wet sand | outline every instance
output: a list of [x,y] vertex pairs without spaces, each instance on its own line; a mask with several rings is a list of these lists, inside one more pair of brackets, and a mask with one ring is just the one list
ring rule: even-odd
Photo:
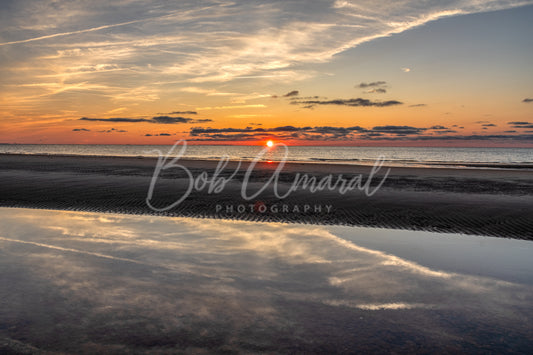
[[[300,223],[349,225],[483,235],[533,240],[533,172],[527,169],[453,168],[421,168],[393,167],[379,190],[370,197],[358,189],[341,194],[338,190],[311,192],[307,189],[296,190],[283,200],[276,197],[271,183],[257,198],[246,200],[240,194],[245,176],[246,162],[220,193],[208,193],[207,188],[199,191],[193,189],[183,202],[166,211],[154,211],[145,202],[158,159],[150,158],[60,156],[0,154],[0,206],[175,216],[186,216]],[[297,173],[313,176],[320,180],[329,174],[336,177],[340,174],[349,179],[360,175],[363,183],[368,181],[372,167],[368,166],[313,163],[287,163],[280,172],[278,187],[283,193],[291,185]],[[182,168],[164,170],[158,177],[151,202],[154,207],[161,208],[171,205],[186,193],[190,180]],[[248,193],[258,191],[273,176],[277,163],[259,163],[254,169],[248,185]],[[179,160],[194,178],[205,172],[211,177],[216,169],[218,161]],[[372,178],[368,188],[371,192],[383,179],[387,168],[382,167]],[[218,176],[228,178],[234,172],[238,162],[231,162]]]

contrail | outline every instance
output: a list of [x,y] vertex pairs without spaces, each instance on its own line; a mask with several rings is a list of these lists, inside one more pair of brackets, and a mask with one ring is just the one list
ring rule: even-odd
[[109,255],[93,252],[81,250],[70,248],[66,248],[58,246],[29,241],[25,241],[14,239],[0,237],[0,241],[4,241],[16,243],[27,244],[50,249],[69,252],[89,255],[101,258],[109,259],[127,262],[148,266],[156,266],[132,259],[126,258],[117,257]]
[[116,27],[144,21],[148,19],[143,19],[141,20],[136,20],[117,24],[107,25],[92,28],[76,31],[60,33],[44,36],[27,39],[23,40],[15,41],[0,43],[0,46],[15,44],[25,43],[35,41],[57,37],[83,33],[98,31],[104,29]]
[[115,24],[107,25],[76,31],[59,33],[50,35],[43,36],[22,40],[0,43],[0,46],[5,46],[5,45],[25,43],[35,41],[52,38],[70,35],[91,32],[98,31],[104,29],[122,26],[135,23],[153,20],[155,19],[170,18],[178,14],[184,17],[189,15],[193,13],[200,12],[211,8],[214,6],[207,6],[196,10],[182,11],[173,11],[167,14],[143,19],[136,20]]

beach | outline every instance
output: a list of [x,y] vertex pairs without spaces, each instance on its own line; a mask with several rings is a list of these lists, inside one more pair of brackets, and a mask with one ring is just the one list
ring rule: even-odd
[[[316,224],[347,225],[482,235],[533,240],[533,172],[528,169],[511,169],[480,167],[446,168],[391,167],[389,171],[385,163],[377,169],[367,165],[289,162],[277,173],[278,162],[260,162],[251,169],[250,177],[245,176],[251,162],[244,162],[237,171],[238,162],[232,161],[217,172],[218,160],[178,160],[180,167],[163,169],[153,177],[158,159],[147,157],[115,157],[1,154],[0,159],[0,206],[173,216],[184,216]],[[317,181],[329,175],[335,178],[341,175],[347,179],[359,177],[360,187],[343,193],[337,188],[312,191],[308,188],[296,189],[280,199],[275,193],[276,187],[280,195],[288,191],[297,174],[315,177]],[[227,179],[221,191],[209,191],[208,183],[194,182],[203,172],[209,179],[214,176]],[[242,184],[246,180],[248,197],[265,188],[254,198],[242,198]],[[154,178],[153,193],[148,206],[147,195]],[[274,175],[278,175],[276,183],[266,184]]]
[[533,97],[532,74],[533,0],[515,1],[273,1],[132,1],[2,1],[0,43],[0,354],[195,354],[533,354]]

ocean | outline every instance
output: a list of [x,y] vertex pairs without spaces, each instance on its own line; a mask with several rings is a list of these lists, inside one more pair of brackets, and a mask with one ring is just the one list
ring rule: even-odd
[[[289,146],[287,161],[304,162],[317,162],[335,164],[355,164],[372,165],[379,157],[383,158],[388,165],[394,166],[445,167],[463,168],[524,169],[533,169],[533,148],[465,148],[443,147],[367,147]],[[172,146],[168,145],[91,145],[29,144],[0,144],[0,154],[72,155],[148,157],[157,157],[160,153],[164,155],[168,153]],[[218,160],[221,156],[226,156],[233,160],[239,160],[248,161],[256,158],[265,147],[261,146],[208,145],[189,145],[183,158],[196,159]],[[280,161],[283,157],[283,149],[273,148],[266,151],[260,158],[266,161]]]

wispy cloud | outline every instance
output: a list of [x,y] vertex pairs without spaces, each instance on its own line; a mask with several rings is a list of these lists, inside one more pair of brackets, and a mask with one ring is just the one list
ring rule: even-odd
[[232,109],[251,108],[265,108],[266,106],[262,104],[250,104],[248,105],[239,105],[219,106],[212,106],[202,107],[196,108],[199,110],[221,110]]
[[[52,79],[61,91],[63,85],[73,90],[79,84],[93,85],[87,94],[99,93],[112,101],[155,101],[161,98],[161,91],[152,86],[172,80],[177,84],[163,84],[183,87],[185,83],[210,84],[241,80],[267,80],[291,82],[316,76],[317,72],[306,64],[329,62],[338,54],[366,42],[393,35],[444,17],[510,8],[532,3],[531,1],[476,0],[456,0],[447,2],[407,0],[385,5],[379,1],[336,1],[333,5],[329,2],[314,2],[312,6],[303,6],[299,0],[253,2],[223,0],[164,2],[154,1],[123,1],[111,4],[104,0],[69,2],[62,0],[42,0],[38,6],[24,2],[3,19],[0,45],[6,53],[6,63],[0,70],[4,84],[40,84]],[[38,87],[20,86],[17,90],[19,101],[34,95]],[[375,93],[382,93],[385,88],[373,88]],[[57,95],[52,85],[47,88]],[[42,86],[43,93],[51,94]]]
[[98,31],[115,27],[123,26],[140,22],[144,21],[146,20],[136,20],[120,23],[107,25],[89,28],[82,30],[66,32],[58,33],[21,40],[0,43],[0,46],[4,46],[8,45],[25,43],[44,40],[59,37],[86,33],[91,32]]

